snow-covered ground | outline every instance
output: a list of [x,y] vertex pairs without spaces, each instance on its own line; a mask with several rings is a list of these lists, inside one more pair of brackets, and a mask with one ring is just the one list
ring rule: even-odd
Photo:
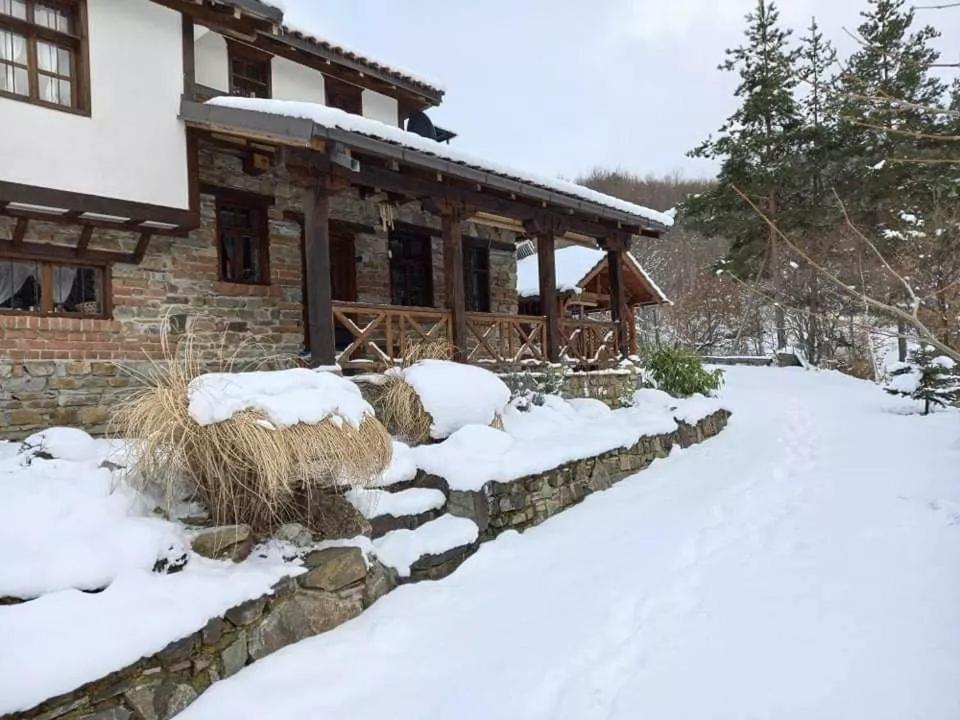
[[384,718],[683,718],[954,719],[960,712],[960,413],[909,416],[890,411],[901,403],[873,385],[836,374],[789,369],[728,367],[725,397],[735,414],[719,438],[680,452],[522,535],[509,533],[488,544],[446,580],[400,587],[357,618],[330,632],[287,648],[214,686],[182,715],[183,720],[310,717]]

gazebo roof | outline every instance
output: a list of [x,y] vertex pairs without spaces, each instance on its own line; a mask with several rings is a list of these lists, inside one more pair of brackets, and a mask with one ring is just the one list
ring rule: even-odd
[[[605,273],[607,253],[603,250],[581,246],[570,246],[556,249],[555,257],[557,292],[562,293],[581,294],[592,280]],[[669,303],[670,301],[644,270],[634,256],[629,252],[624,254],[624,275],[629,304],[647,305]],[[534,254],[517,261],[517,292],[520,297],[539,297],[539,273],[538,256]]]

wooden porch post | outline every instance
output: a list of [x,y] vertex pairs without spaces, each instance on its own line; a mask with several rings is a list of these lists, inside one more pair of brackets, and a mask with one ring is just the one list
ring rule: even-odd
[[546,346],[545,350],[546,358],[551,362],[556,364],[559,360],[560,319],[558,309],[556,282],[555,249],[555,235],[551,232],[539,232],[537,236],[537,246],[541,311],[546,315]]
[[309,322],[310,362],[311,367],[335,365],[335,349],[330,262],[329,206],[330,191],[322,179],[318,179],[314,186],[306,192],[304,206],[305,269],[307,281],[307,302]]
[[459,362],[465,362],[467,357],[467,332],[462,231],[462,223],[465,213],[463,207],[450,203],[441,208],[446,305],[452,316],[452,341],[454,348],[454,359]]
[[607,257],[610,286],[610,300],[611,319],[619,326],[619,349],[622,357],[627,357],[629,353],[630,338],[627,323],[628,314],[625,310],[625,298],[622,273],[624,249],[617,247],[608,247]]

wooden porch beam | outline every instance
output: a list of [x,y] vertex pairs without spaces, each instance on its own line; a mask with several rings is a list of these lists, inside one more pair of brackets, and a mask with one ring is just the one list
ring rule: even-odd
[[[74,248],[66,246],[54,245],[46,243],[33,243],[25,242],[18,245],[11,240],[0,240],[0,252],[12,259],[37,260],[61,260],[73,262],[77,262],[77,256]],[[82,259],[96,265],[105,265],[113,263],[130,263],[134,261],[131,253],[89,250],[83,254]]]
[[75,249],[75,254],[82,255],[86,250],[92,238],[93,228],[89,226],[82,227],[77,247]]
[[140,236],[134,251],[129,262],[133,264],[140,264],[145,256],[151,237],[151,232],[143,232]]
[[536,235],[537,249],[541,311],[546,315],[546,342],[545,355],[549,362],[555,363],[559,361],[560,329],[559,309],[557,299],[555,253],[555,237],[553,233],[547,232]]
[[623,256],[624,250],[617,248],[607,250],[608,271],[611,301],[610,305],[611,319],[619,326],[619,348],[621,356],[625,358],[629,355],[629,340],[622,269],[624,260]]
[[452,324],[452,340],[454,348],[454,360],[465,363],[467,354],[467,326],[463,259],[462,222],[466,214],[464,207],[455,203],[443,203],[440,208],[442,228],[443,256],[446,296],[446,305],[451,312]]
[[22,217],[17,219],[13,234],[12,240],[13,246],[21,246],[25,236],[29,221],[29,219]]
[[318,178],[314,186],[306,191],[304,202],[304,260],[306,277],[308,318],[309,322],[310,367],[330,366],[336,363],[331,275],[329,214],[330,210],[330,191],[323,179]]

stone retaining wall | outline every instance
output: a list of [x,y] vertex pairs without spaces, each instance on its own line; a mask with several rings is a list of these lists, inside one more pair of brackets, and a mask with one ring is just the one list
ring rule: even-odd
[[[168,720],[188,706],[210,685],[281,648],[333,628],[354,617],[400,583],[395,573],[376,562],[368,567],[358,547],[335,547],[311,552],[303,559],[308,572],[279,582],[270,594],[248,601],[209,621],[203,629],[171,643],[162,651],[29,710],[5,716],[5,720]],[[523,530],[546,519],[648,466],[656,457],[665,457],[675,443],[684,448],[720,433],[731,413],[721,410],[693,425],[683,423],[672,433],[642,438],[636,445],[567,464],[541,474],[506,483],[489,482],[478,492],[449,491],[445,479],[420,473],[415,480],[393,486],[393,490],[415,486],[440,488],[448,494],[447,512],[473,519],[481,529],[478,542],[438,555],[424,556],[413,564],[408,582],[441,578],[451,573],[484,542],[509,529]]]
[[160,652],[66,694],[53,698],[30,710],[5,716],[7,720],[167,720],[181,711],[217,680],[231,676],[247,665],[283,647],[332,628],[358,615],[397,584],[396,575],[378,563],[367,567],[359,548],[329,548],[309,553],[305,559],[307,572],[295,578],[287,578],[276,585],[272,593],[246,602],[226,612],[223,617],[211,619],[203,629],[173,642]]
[[[488,482],[480,491],[448,491],[447,512],[472,519],[479,527],[481,540],[491,539],[505,530],[522,530],[537,524],[579,502],[591,493],[609,488],[613,484],[647,467],[654,459],[667,456],[674,444],[685,448],[718,434],[725,426],[730,413],[722,409],[693,425],[681,423],[673,433],[644,437],[632,447],[616,449],[595,457],[574,461],[541,474],[506,483]],[[438,485],[447,485],[441,478],[431,478],[425,482]]]

